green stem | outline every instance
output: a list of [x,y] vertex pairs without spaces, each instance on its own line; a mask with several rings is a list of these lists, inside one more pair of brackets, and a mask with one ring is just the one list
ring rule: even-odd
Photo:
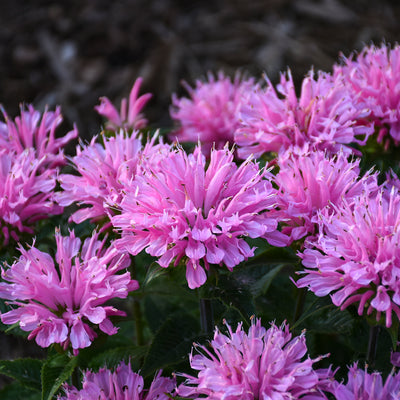
[[[143,319],[141,307],[140,302],[137,298],[133,298],[133,314],[135,322],[135,327],[136,343],[139,347],[140,346],[144,344],[143,323]],[[131,257],[131,267],[130,265],[132,279],[137,279],[137,277],[135,261],[134,257]]]
[[214,327],[213,308],[211,299],[200,298],[199,302],[200,310],[200,319],[201,329],[203,333],[207,335],[211,335],[213,333]]
[[375,363],[377,349],[379,332],[380,331],[380,327],[381,326],[378,325],[374,326],[370,326],[369,340],[368,344],[367,357],[366,361],[371,368],[373,368]]

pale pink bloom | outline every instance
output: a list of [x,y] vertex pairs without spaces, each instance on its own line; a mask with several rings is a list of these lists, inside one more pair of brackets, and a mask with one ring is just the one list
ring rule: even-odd
[[182,374],[187,380],[176,389],[179,396],[197,399],[224,400],[295,399],[327,399],[323,392],[330,387],[333,374],[332,370],[314,369],[312,365],[324,357],[313,359],[308,357],[304,359],[307,349],[304,332],[299,336],[293,338],[286,323],[279,327],[272,323],[268,330],[262,327],[259,319],[252,323],[248,333],[243,330],[242,323],[238,325],[235,333],[227,323],[228,334],[226,335],[216,329],[211,345],[212,351],[208,350],[210,346],[196,346],[197,355],[190,354],[190,362],[192,369],[199,371],[197,376]]
[[78,135],[77,129],[75,128],[64,136],[60,138],[56,138],[56,130],[63,120],[59,107],[54,111],[45,111],[42,116],[32,105],[28,105],[27,109],[21,108],[21,115],[15,118],[15,122],[11,120],[3,108],[2,111],[5,121],[0,123],[0,147],[19,154],[23,153],[25,149],[34,149],[36,158],[41,160],[42,164],[42,169],[49,168],[53,168],[60,165],[64,165],[66,162],[63,152],[63,148],[67,143]]
[[170,111],[171,116],[178,124],[179,128],[168,136],[173,140],[178,140],[180,143],[187,142],[201,143],[203,151],[207,154],[213,146],[218,149],[222,149],[228,142],[231,146],[234,141],[234,133],[240,125],[239,116],[239,110],[245,94],[253,88],[254,84],[254,79],[242,80],[238,74],[233,81],[222,73],[219,73],[217,79],[211,74],[208,75],[208,81],[204,82],[199,80],[196,81],[196,87],[192,88],[185,81],[183,84],[188,93],[191,98],[173,96]]
[[122,362],[113,372],[105,368],[100,369],[97,373],[86,371],[84,376],[81,390],[67,385],[64,386],[65,396],[59,396],[57,400],[169,400],[175,388],[175,379],[162,377],[160,370],[156,375],[148,389],[144,389],[144,381],[142,376],[132,371],[130,363],[126,364]]
[[206,167],[206,159],[198,146],[193,154],[188,155],[180,148],[173,151],[161,161],[159,171],[150,171],[137,176],[134,183],[121,203],[121,214],[112,217],[111,223],[122,232],[122,238],[116,241],[117,248],[135,255],[144,249],[151,255],[157,257],[159,265],[166,268],[173,262],[176,267],[182,259],[186,266],[186,277],[190,288],[200,287],[206,280],[206,271],[210,264],[223,264],[230,270],[241,262],[254,255],[254,251],[245,240],[246,235],[252,238],[265,237],[272,245],[281,246],[286,244],[288,238],[277,231],[277,220],[268,212],[274,208],[276,201],[276,192],[267,176],[268,172],[249,159],[238,167],[233,160],[233,154],[227,147],[223,150],[211,150],[210,161]]
[[40,220],[45,219],[52,215],[62,214],[63,208],[56,204],[53,197],[53,192],[56,185],[56,170],[49,168],[43,168],[45,156],[41,159],[37,159],[34,149],[30,148],[18,154],[9,151],[5,149],[0,149],[0,233],[1,247],[8,244],[10,237],[17,241],[22,232],[33,234],[34,232],[35,223]]
[[114,214],[115,209],[118,209],[123,197],[125,189],[147,163],[155,165],[164,152],[169,152],[169,146],[162,143],[155,145],[155,136],[143,146],[141,142],[141,137],[136,130],[130,136],[123,130],[111,137],[100,136],[101,142],[98,137],[94,137],[89,144],[77,147],[77,155],[70,160],[80,175],[61,174],[58,179],[63,190],[55,195],[59,205],[68,206],[75,202],[83,207],[73,213],[70,218],[74,223],[80,223],[86,219],[90,219],[95,222],[104,219],[108,219],[108,216]]
[[116,131],[116,132],[122,129],[129,131],[143,128],[147,125],[147,121],[140,112],[153,95],[149,93],[147,93],[138,97],[139,90],[142,83],[142,78],[138,77],[136,80],[132,88],[129,96],[129,100],[124,97],[121,101],[121,107],[119,112],[107,97],[100,97],[100,105],[95,106],[95,110],[101,115],[107,119],[105,127],[107,130]]
[[325,151],[320,150],[308,151],[299,154],[294,151],[288,151],[276,159],[279,170],[274,179],[279,191],[278,200],[278,205],[284,224],[282,232],[291,236],[291,240],[297,240],[309,234],[314,234],[318,227],[318,211],[333,205],[340,205],[344,199],[350,204],[353,198],[365,192],[370,193],[378,189],[377,176],[369,172],[360,178],[359,158],[349,161],[344,153],[340,150],[336,155],[328,156]]
[[367,373],[367,365],[364,370],[358,368],[357,363],[354,363],[349,369],[348,376],[348,380],[346,384],[342,383],[337,385],[333,393],[336,400],[396,400],[400,399],[400,372],[397,373],[391,372],[384,383],[380,372]]
[[240,113],[242,125],[235,133],[235,142],[239,145],[238,157],[245,158],[252,154],[257,158],[266,152],[278,152],[294,146],[300,146],[309,145],[310,149],[321,149],[333,154],[342,149],[347,155],[356,152],[348,145],[352,143],[364,144],[369,135],[373,132],[373,127],[360,124],[359,120],[368,115],[369,111],[357,106],[350,91],[342,81],[334,78],[327,73],[319,72],[316,79],[312,70],[303,80],[299,98],[297,96],[291,74],[289,70],[286,75],[282,73],[280,83],[276,90],[268,79],[266,89],[257,87],[243,103]]
[[1,315],[1,319],[4,324],[18,324],[21,329],[30,333],[28,339],[34,338],[39,346],[47,347],[54,343],[59,343],[65,348],[71,345],[75,353],[78,349],[88,347],[97,335],[94,326],[109,335],[116,334],[117,328],[111,323],[110,316],[125,315],[125,312],[118,310],[112,306],[104,306],[104,303],[114,298],[126,298],[129,291],[138,289],[138,282],[130,278],[129,272],[118,273],[130,265],[129,256],[120,254],[115,248],[105,248],[105,240],[99,241],[96,232],[81,245],[81,241],[72,231],[68,237],[56,232],[57,251],[55,257],[56,265],[50,255],[37,249],[34,245],[27,250],[20,245],[21,257],[10,266],[6,265],[2,268],[3,282],[0,283],[0,297],[9,301],[13,309]]
[[387,327],[392,326],[392,315],[393,311],[400,319],[400,194],[393,186],[389,194],[383,188],[371,196],[365,193],[354,199],[350,204],[344,200],[342,204],[334,207],[336,213],[329,213],[321,212],[318,217],[320,221],[320,235],[306,242],[306,249],[300,254],[305,270],[299,273],[304,276],[296,282],[298,287],[307,287],[316,295],[321,297],[330,294],[333,303],[343,309],[354,303],[358,304],[358,315],[374,313],[377,321],[383,320]]
[[400,142],[400,46],[396,45],[392,50],[388,45],[382,44],[380,48],[373,46],[366,47],[356,56],[352,55],[348,58],[343,57],[343,65],[334,65],[334,72],[335,76],[344,81],[347,86],[354,92],[358,103],[365,107],[370,109],[370,114],[367,118],[368,121],[372,121],[377,128],[378,135],[377,140],[380,142],[385,141],[385,147],[389,147],[388,135],[390,135],[397,146]]

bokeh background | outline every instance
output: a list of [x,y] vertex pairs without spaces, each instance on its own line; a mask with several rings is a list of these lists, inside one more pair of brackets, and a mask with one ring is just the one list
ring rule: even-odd
[[[234,75],[237,70],[260,79],[265,72],[274,83],[278,81],[280,71],[290,68],[297,83],[311,69],[329,71],[341,52],[346,56],[367,44],[394,43],[400,40],[400,1],[377,0],[215,0],[208,2],[201,0],[70,0],[57,1],[24,0],[0,0],[0,102],[12,118],[17,115],[20,103],[32,103],[42,111],[46,105],[51,109],[60,104],[65,120],[62,129],[69,130],[76,122],[82,139],[86,140],[99,132],[101,120],[93,108],[100,96],[107,96],[115,103],[128,94],[135,79],[139,76],[143,77],[142,93],[149,92],[155,94],[145,111],[152,127],[170,127],[169,106],[172,93],[185,94],[180,81],[185,80],[192,85],[196,79],[205,77],[208,72],[224,71],[227,75]],[[37,356],[42,354],[35,344],[2,333],[0,337],[0,358],[13,358],[23,355]]]
[[153,127],[170,125],[168,109],[172,93],[184,94],[181,84],[182,78],[191,84],[208,73],[221,70],[232,76],[237,70],[261,78],[265,72],[274,83],[278,80],[279,72],[290,68],[296,81],[300,81],[310,68],[329,70],[342,51],[347,57],[353,50],[359,50],[366,44],[394,43],[400,39],[400,2],[395,0],[215,0],[208,2],[201,0],[67,0],[59,1],[26,0],[0,0],[0,101],[11,116],[17,115],[20,102],[32,103],[40,109],[61,105],[65,120],[65,130],[76,123],[83,138],[87,138],[99,132],[100,119],[93,109],[100,96],[106,96],[117,102],[128,93],[136,77],[143,76],[142,92],[151,92],[155,95],[145,111]]

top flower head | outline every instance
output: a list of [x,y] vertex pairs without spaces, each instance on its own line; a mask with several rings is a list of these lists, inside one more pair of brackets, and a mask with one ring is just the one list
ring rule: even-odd
[[174,379],[162,377],[160,371],[155,377],[148,390],[144,390],[144,381],[142,376],[132,371],[130,363],[126,364],[122,362],[112,373],[109,369],[103,368],[96,373],[89,371],[85,373],[81,390],[67,385],[64,387],[65,395],[57,398],[60,400],[122,400],[126,399],[133,400],[169,400],[175,387],[175,383]]
[[153,95],[149,93],[147,93],[138,97],[139,90],[142,82],[142,78],[138,78],[135,82],[130,92],[129,101],[124,97],[121,101],[121,108],[119,113],[118,111],[107,97],[100,97],[101,104],[95,107],[96,111],[107,119],[106,129],[113,131],[119,131],[121,128],[127,131],[141,129],[147,125],[147,121],[140,112]]
[[313,364],[322,358],[302,360],[307,351],[304,333],[292,339],[289,327],[285,322],[280,328],[273,323],[268,330],[261,326],[261,321],[253,322],[247,335],[240,323],[234,333],[228,324],[228,335],[222,334],[217,328],[211,345],[213,352],[209,351],[206,346],[196,346],[200,354],[190,355],[191,368],[199,371],[198,377],[182,374],[188,380],[177,388],[178,395],[195,399],[224,400],[293,399],[327,399],[322,390],[328,389],[333,374],[331,370],[313,370]]
[[42,168],[53,168],[57,166],[65,164],[65,158],[63,152],[63,147],[72,139],[78,136],[78,130],[75,128],[63,137],[59,138],[55,138],[55,131],[62,121],[61,111],[58,106],[55,111],[45,111],[42,116],[39,111],[35,110],[32,105],[28,105],[28,109],[24,110],[21,106],[21,115],[15,118],[15,123],[10,119],[3,108],[2,111],[5,121],[0,123],[0,148],[4,148],[17,154],[21,153],[26,149],[32,148],[35,152],[36,158],[40,160],[44,159],[42,163]]
[[365,310],[367,314],[375,313],[379,322],[383,313],[385,317],[385,323],[388,328],[392,325],[392,315],[393,311],[400,318],[400,194],[396,188],[392,187],[389,194],[384,188],[372,195],[368,193],[363,193],[357,197],[349,204],[344,200],[340,206],[333,206],[336,212],[332,213],[321,212],[319,216],[320,222],[320,235],[306,242],[307,247],[300,256],[305,269],[301,274],[306,274],[296,282],[298,287],[307,287],[318,296],[324,296],[331,293],[332,302],[343,309],[353,303],[358,303],[358,312],[361,316]]
[[191,98],[178,98],[175,94],[172,99],[172,106],[170,110],[171,117],[178,122],[180,126],[177,131],[172,132],[170,135],[171,141],[176,139],[180,142],[192,142],[197,143],[199,140],[202,145],[202,149],[207,155],[213,146],[218,149],[222,148],[228,143],[233,145],[234,137],[234,133],[240,124],[238,112],[242,102],[244,94],[252,89],[255,81],[251,79],[241,81],[239,75],[236,76],[233,83],[229,77],[225,77],[223,73],[218,73],[218,80],[211,74],[208,75],[208,82],[196,81],[196,87],[192,88],[185,81],[183,84]]
[[[331,153],[336,153],[341,147],[346,154],[354,153],[354,149],[346,146],[352,142],[363,143],[372,132],[374,128],[357,123],[361,118],[369,113],[361,107],[355,104],[350,91],[341,81],[328,74],[320,72],[315,80],[312,70],[303,81],[300,97],[297,97],[292,77],[290,71],[286,74],[282,74],[277,93],[271,82],[267,80],[267,88],[263,90],[259,87],[250,94],[247,100],[243,104],[240,114],[242,124],[235,134],[235,142],[239,145],[238,156],[245,159],[251,153],[257,158],[266,152],[278,152],[293,146],[303,147],[307,143],[311,148],[325,150]],[[363,140],[359,140],[359,136],[363,136]]]
[[267,212],[275,207],[276,193],[266,176],[268,171],[259,169],[257,164],[248,159],[239,168],[233,161],[233,153],[227,149],[211,151],[210,162],[207,169],[205,157],[198,146],[193,154],[188,155],[180,148],[169,153],[163,160],[158,171],[148,171],[136,177],[134,183],[121,203],[121,214],[112,217],[111,223],[122,231],[122,238],[115,241],[118,247],[135,255],[145,248],[148,253],[159,258],[158,263],[163,267],[168,267],[173,260],[176,266],[183,257],[186,263],[186,276],[190,288],[200,287],[207,280],[204,268],[208,269],[209,264],[224,264],[230,269],[254,254],[254,250],[244,241],[245,236],[265,238],[274,245],[285,245],[288,238],[277,231],[277,220]]
[[[367,119],[372,122],[377,126],[379,131],[378,138],[379,143],[389,134],[397,145],[400,143],[400,48],[397,44],[393,49],[383,44],[380,48],[374,46],[366,47],[357,56],[354,61],[352,55],[348,58],[343,57],[343,65],[334,65],[334,76],[341,80],[354,92],[355,98],[362,106],[370,110],[370,114]],[[385,144],[388,146],[389,142]]]
[[42,347],[47,347],[54,343],[59,343],[65,347],[71,343],[73,350],[88,347],[97,335],[88,322],[96,325],[105,333],[111,335],[116,333],[117,329],[110,320],[110,316],[126,314],[110,306],[102,306],[105,302],[113,298],[125,298],[129,292],[138,288],[137,281],[131,280],[129,272],[118,274],[118,272],[128,267],[130,262],[129,256],[120,254],[115,248],[104,249],[105,241],[99,241],[97,233],[85,240],[81,250],[81,240],[71,232],[69,236],[64,237],[56,231],[57,251],[55,257],[58,267],[54,263],[50,255],[39,250],[33,246],[28,251],[20,246],[21,257],[12,265],[3,267],[2,276],[4,282],[0,282],[0,297],[11,301],[15,308],[1,315],[1,319],[4,324],[18,324],[22,330],[31,332],[28,338],[36,338],[36,342]]

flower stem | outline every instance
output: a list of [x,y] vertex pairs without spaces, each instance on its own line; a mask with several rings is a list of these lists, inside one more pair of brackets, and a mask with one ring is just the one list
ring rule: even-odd
[[376,356],[380,327],[381,326],[378,325],[374,326],[370,326],[369,340],[368,344],[367,357],[366,361],[370,367],[374,367]]
[[211,335],[214,329],[214,321],[213,314],[212,299],[200,298],[200,318],[201,328],[202,332],[206,334],[207,335]]
[[[139,347],[140,346],[144,344],[143,325],[143,318],[140,303],[138,299],[134,297],[133,302],[133,314],[135,322],[135,329],[136,343]],[[134,257],[131,257],[131,264],[130,268],[131,272],[131,277],[136,280],[137,277],[135,261]]]
[[303,312],[304,308],[305,300],[306,300],[307,288],[302,288],[298,290],[296,302],[295,309],[293,317],[293,324],[299,319]]

